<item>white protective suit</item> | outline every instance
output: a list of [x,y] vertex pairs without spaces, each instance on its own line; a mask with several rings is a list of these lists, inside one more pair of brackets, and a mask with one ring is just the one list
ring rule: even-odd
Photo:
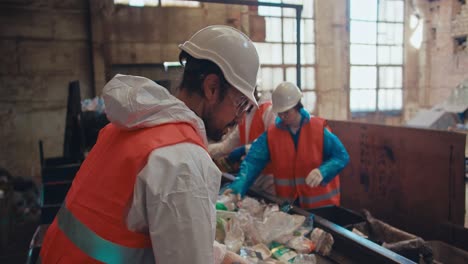
[[[239,129],[238,124],[221,142],[213,143],[208,145],[208,151],[213,159],[218,159],[225,156],[229,155],[232,150],[241,145]],[[265,111],[262,118],[265,128],[267,128],[275,122],[276,114],[272,111],[272,107],[270,105]],[[246,114],[245,134],[247,138],[249,136],[250,128],[253,118],[258,108],[254,108]],[[271,100],[271,93],[267,92],[260,97],[258,104],[260,105]],[[255,139],[250,139],[245,141],[250,143]]]
[[[140,232],[149,233],[151,240],[156,263],[160,264],[191,263],[197,263],[201,264],[214,263],[213,252],[213,244],[215,236],[216,218],[215,206],[221,178],[221,173],[205,150],[196,144],[188,143],[182,143],[156,149],[152,151],[144,168],[138,173],[134,188],[133,198],[130,202],[127,218],[127,225],[130,230]],[[207,138],[203,121],[181,101],[169,93],[167,89],[144,77],[121,75],[117,75],[105,86],[103,95],[106,105],[106,114],[111,122],[124,129],[135,129],[173,122],[187,122],[193,125],[206,144]]]

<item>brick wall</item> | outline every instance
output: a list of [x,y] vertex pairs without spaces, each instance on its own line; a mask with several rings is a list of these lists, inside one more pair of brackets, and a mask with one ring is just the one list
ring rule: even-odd
[[38,140],[44,140],[46,156],[62,156],[68,81],[80,80],[82,97],[90,95],[90,59],[87,41],[86,18],[87,11],[85,1],[77,0],[56,1],[36,0],[0,1],[0,54],[2,61],[0,68],[0,135],[2,139],[0,143],[0,166],[6,169],[16,176],[39,176],[39,159]]
[[[215,4],[204,4],[202,8],[143,8],[114,6],[111,0],[90,1],[91,7],[87,7],[87,0],[0,0],[0,55],[2,59],[0,66],[0,135],[3,140],[0,144],[0,165],[16,175],[39,176],[38,140],[44,140],[46,157],[62,156],[68,82],[74,80],[80,80],[82,99],[100,93],[105,83],[114,73],[112,64],[122,64],[160,63],[164,61],[176,61],[179,51],[177,46],[202,27],[212,24],[226,24],[240,28],[258,41],[263,37],[264,19],[255,16],[255,8]],[[430,107],[446,98],[454,87],[463,79],[468,77],[468,56],[466,52],[454,52],[454,38],[467,32],[467,5],[457,6],[458,0],[443,0],[437,1],[415,0],[413,6],[406,2],[407,18],[416,10],[420,14],[425,27],[423,46],[418,50],[405,43],[404,102],[404,113],[402,117],[370,116],[356,121],[372,122],[397,125],[413,116],[418,109]],[[349,44],[346,0],[325,1],[315,0],[315,18],[316,52],[316,64],[317,114],[330,119],[348,119],[348,86]],[[91,17],[91,40],[87,26],[89,13]],[[404,39],[409,40],[411,32],[406,26]],[[155,78],[164,77],[164,71],[157,71]],[[93,55],[91,64],[90,47]]]
[[468,35],[468,4],[465,4],[460,6],[459,13],[455,15],[455,16],[451,23],[452,23],[452,35],[455,36]]

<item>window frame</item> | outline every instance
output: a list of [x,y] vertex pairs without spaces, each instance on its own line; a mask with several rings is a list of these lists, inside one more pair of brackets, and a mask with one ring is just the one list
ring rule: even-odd
[[[376,16],[375,20],[369,19],[356,19],[351,17],[351,7],[353,0],[348,0],[349,48],[349,110],[352,117],[362,117],[375,114],[382,114],[390,116],[397,116],[402,114],[404,106],[403,105],[405,85],[404,86],[405,72],[405,43],[406,39],[405,32],[407,20],[405,16],[405,1],[401,0],[392,0],[396,2],[401,2],[402,8],[401,21],[391,21],[383,19],[380,19],[380,5],[389,0],[376,0]],[[352,88],[351,80],[352,76],[352,67],[375,67],[375,80],[374,87],[368,88]],[[374,23],[375,29],[375,43],[352,42],[352,22],[361,22]],[[351,96],[352,91],[375,91],[375,106],[373,110],[362,109],[352,109],[352,94]],[[352,53],[351,53],[353,45],[366,45],[375,47],[375,63],[354,63],[351,61],[352,57]],[[380,40],[378,35],[382,33],[379,29],[380,24],[396,24],[401,25],[401,44],[387,43]],[[382,87],[380,75],[381,70],[386,67],[397,67],[401,69],[401,86],[394,88]],[[401,95],[401,106],[397,109],[385,109],[383,111],[379,105],[382,101],[379,97],[379,93],[386,90],[400,91]],[[390,59],[385,63],[380,63],[379,60],[379,47],[394,47],[401,48],[401,61],[398,63],[391,63],[391,55],[387,57]]]
[[[316,41],[315,37],[316,33],[315,20],[315,14],[314,1],[312,1],[312,14],[301,15],[301,36],[300,40],[301,58],[300,68],[301,72],[301,89],[304,94],[309,93],[313,93],[313,109],[307,109],[313,113],[317,113],[317,101],[316,74],[317,69],[316,60]],[[288,8],[280,7],[280,15],[264,15],[259,12],[258,15],[266,18],[267,19],[275,18],[280,20],[281,30],[280,40],[268,40],[267,36],[264,42],[257,42],[255,43],[277,44],[281,44],[281,63],[276,64],[274,63],[261,63],[260,72],[263,69],[281,69],[282,73],[282,80],[290,81],[297,84],[297,61],[293,63],[286,62],[285,52],[286,50],[286,46],[293,44],[296,46],[297,41],[294,37],[290,40],[284,40],[285,36],[284,30],[285,26],[285,21],[288,19],[294,20],[294,25],[296,26],[296,16],[293,14],[288,14]],[[307,87],[305,83],[306,78],[304,72],[312,67],[313,75],[312,87]],[[306,29],[307,21],[310,21],[312,26],[313,33],[312,37],[312,41],[306,41]],[[313,52],[313,59],[312,63],[308,62],[304,62],[305,52]],[[293,68],[296,72],[296,76],[294,76],[294,80],[289,80],[287,70]],[[279,83],[275,83],[273,87],[265,87],[260,91],[273,91]],[[305,50],[304,45],[309,45],[313,47],[313,51]],[[290,1],[281,0],[280,4],[288,4]],[[306,106],[305,98],[302,103]],[[296,34],[296,27],[292,34]]]

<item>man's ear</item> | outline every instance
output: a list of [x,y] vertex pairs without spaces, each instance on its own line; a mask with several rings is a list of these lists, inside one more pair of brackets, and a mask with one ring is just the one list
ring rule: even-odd
[[220,78],[215,74],[208,74],[205,78],[203,82],[203,89],[205,98],[210,102],[215,102],[218,100],[220,93],[220,88],[221,83],[220,82]]

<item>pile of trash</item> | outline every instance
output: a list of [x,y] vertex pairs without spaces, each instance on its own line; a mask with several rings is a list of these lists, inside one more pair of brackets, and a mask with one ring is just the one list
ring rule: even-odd
[[31,178],[23,177],[14,177],[5,169],[0,167],[0,256],[3,252],[7,252],[12,248],[18,247],[18,243],[23,241],[17,237],[27,232],[30,226],[35,226],[38,221],[40,216],[39,197],[39,192],[37,186]]
[[306,264],[317,264],[316,254],[323,256],[329,255],[334,242],[333,237],[322,229],[313,227],[313,214],[308,218],[301,215],[290,214],[283,212],[277,204],[270,204],[248,197],[238,202],[235,195],[230,194],[219,196],[216,206],[217,210],[217,222],[215,248],[215,263],[228,264],[232,263],[259,264],[278,264],[283,263]]

